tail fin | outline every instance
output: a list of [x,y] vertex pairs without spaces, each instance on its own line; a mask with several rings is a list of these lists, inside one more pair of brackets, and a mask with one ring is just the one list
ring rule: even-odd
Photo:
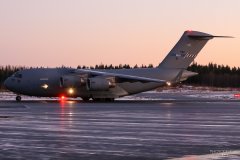
[[181,38],[180,39],[174,47],[160,64],[158,67],[162,68],[177,69],[186,69],[196,57],[198,54],[208,41],[209,40],[215,37],[219,37],[230,38],[232,37],[224,36],[214,36],[206,33],[195,31],[185,31]]

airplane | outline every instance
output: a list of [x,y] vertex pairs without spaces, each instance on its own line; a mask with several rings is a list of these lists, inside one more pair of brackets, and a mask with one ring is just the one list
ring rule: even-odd
[[201,50],[209,40],[218,37],[232,38],[228,36],[213,36],[213,35],[197,31],[188,30],[183,33],[180,39],[168,54],[158,66],[154,68],[115,69],[101,69],[97,70],[85,69],[59,68],[39,68],[22,70],[15,73],[4,81],[4,86],[9,90],[17,94],[16,101],[22,101],[21,95],[24,95],[40,97],[70,97],[74,98],[81,97],[83,101],[88,101],[91,99],[96,102],[100,101],[111,102],[117,98],[151,90],[161,87],[180,83],[190,77],[197,75],[199,73],[188,71],[187,68],[193,61]]

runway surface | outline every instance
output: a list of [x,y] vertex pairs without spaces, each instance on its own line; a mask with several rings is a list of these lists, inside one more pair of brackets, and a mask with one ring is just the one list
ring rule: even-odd
[[169,99],[165,100],[119,100],[113,103],[84,103],[80,101],[30,100],[19,103],[12,101],[4,101],[0,102],[0,159],[42,159],[46,160],[50,159],[113,160],[144,160],[173,159],[171,158],[196,160],[201,159],[240,159],[240,104],[239,100],[211,100],[179,97],[174,100]]

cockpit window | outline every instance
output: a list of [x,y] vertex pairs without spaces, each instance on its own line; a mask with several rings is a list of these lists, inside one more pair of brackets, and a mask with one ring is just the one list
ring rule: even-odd
[[22,74],[18,73],[17,73],[13,75],[15,76],[13,77],[18,78],[22,78]]

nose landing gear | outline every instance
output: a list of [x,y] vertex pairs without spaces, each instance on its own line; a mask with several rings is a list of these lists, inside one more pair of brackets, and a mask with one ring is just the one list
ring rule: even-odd
[[19,102],[21,101],[21,96],[17,95],[16,97],[16,101]]

